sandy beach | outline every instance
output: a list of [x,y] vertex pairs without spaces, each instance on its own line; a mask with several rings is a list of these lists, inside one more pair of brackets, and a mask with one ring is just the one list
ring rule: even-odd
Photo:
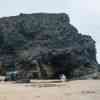
[[16,84],[11,82],[7,83],[1,82],[0,85],[0,100],[100,100],[100,80],[78,80],[76,81],[72,81],[66,82],[60,83],[62,82],[53,82],[55,83],[49,82],[45,82],[43,81],[39,82],[35,81],[30,84]]

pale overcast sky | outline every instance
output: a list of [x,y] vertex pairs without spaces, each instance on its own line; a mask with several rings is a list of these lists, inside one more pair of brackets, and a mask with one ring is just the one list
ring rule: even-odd
[[75,26],[77,27],[80,32],[80,33],[87,34],[91,35],[95,40],[96,42],[97,54],[97,58],[100,63],[100,41],[99,37],[100,29],[100,24],[99,20],[100,16],[100,0],[1,0],[0,3],[0,17],[6,16],[10,16],[17,15],[20,13],[26,13],[43,12],[54,12],[52,13],[57,12],[63,12],[68,13],[71,19],[71,23]]

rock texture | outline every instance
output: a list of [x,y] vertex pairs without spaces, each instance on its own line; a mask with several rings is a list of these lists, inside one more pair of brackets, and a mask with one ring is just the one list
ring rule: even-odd
[[[67,14],[62,13],[58,14],[38,13],[36,14],[20,14],[19,16],[15,16],[2,18],[0,20],[0,70],[1,74],[5,74],[8,71],[14,70],[18,70],[20,74],[18,76],[19,80],[21,78],[42,78],[40,79],[49,78],[58,78],[60,74],[65,74],[68,79],[73,79],[85,78],[87,79],[95,76],[94,73],[96,73],[97,69],[96,65],[97,65],[96,57],[96,53],[95,42],[91,37],[92,36],[84,35],[80,34],[76,28],[72,25],[70,24],[70,20]],[[88,77],[83,77],[85,76],[90,76]]]

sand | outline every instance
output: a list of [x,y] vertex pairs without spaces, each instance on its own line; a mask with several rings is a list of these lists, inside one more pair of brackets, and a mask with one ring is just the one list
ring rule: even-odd
[[100,80],[77,80],[77,81],[61,82],[63,83],[59,82],[48,82],[44,81],[38,82],[39,81],[34,81],[30,84],[16,84],[11,82],[7,83],[3,82],[0,83],[0,100],[100,100]]

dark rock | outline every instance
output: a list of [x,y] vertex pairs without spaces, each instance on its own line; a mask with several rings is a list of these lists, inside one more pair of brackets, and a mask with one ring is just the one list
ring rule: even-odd
[[[64,74],[70,79],[76,78],[80,78],[81,76],[85,76],[89,74],[93,74],[97,72],[97,65],[96,56],[95,41],[90,37],[92,36],[84,35],[80,34],[76,28],[70,24],[70,21],[69,16],[63,13],[59,14],[54,14],[39,13],[35,14],[20,14],[19,16],[15,16],[2,18],[0,20],[0,51],[1,73],[4,68],[5,70],[3,74],[11,68],[14,63],[16,66],[16,70],[21,70],[25,72],[26,73],[25,77],[28,77],[28,72],[29,74],[32,70],[34,75],[35,71],[35,69],[38,74],[38,75],[35,74],[37,78],[43,79],[50,78],[58,78],[60,74]],[[88,79],[89,77],[85,78]],[[31,78],[35,76],[33,75],[33,76]],[[1,67],[4,66],[6,67]]]

